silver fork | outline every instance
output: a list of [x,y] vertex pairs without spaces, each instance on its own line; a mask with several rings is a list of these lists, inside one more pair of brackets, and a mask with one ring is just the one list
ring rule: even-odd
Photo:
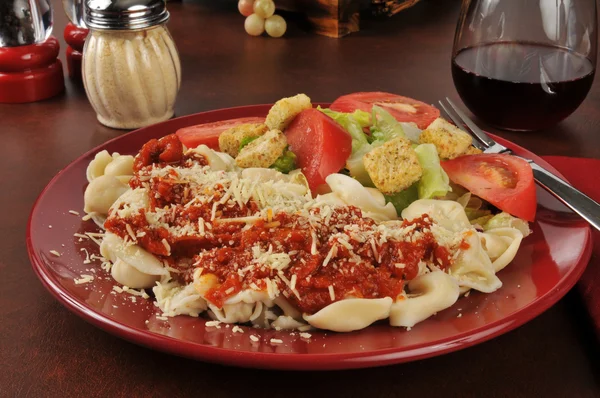
[[442,108],[457,126],[473,136],[473,145],[485,153],[498,154],[508,154],[519,157],[527,161],[531,165],[535,181],[539,185],[591,224],[595,229],[600,230],[600,204],[595,201],[560,178],[537,164],[532,160],[516,155],[509,149],[493,140],[490,136],[483,131],[459,108],[447,97],[446,99],[449,109],[441,100],[439,103]]

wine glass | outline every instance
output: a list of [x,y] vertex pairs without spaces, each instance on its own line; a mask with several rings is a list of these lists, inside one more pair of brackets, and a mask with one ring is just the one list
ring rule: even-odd
[[592,84],[595,72],[597,49],[597,13],[595,0],[463,0],[455,36],[452,57],[452,73],[455,86],[462,100],[472,113],[485,122],[497,128],[516,131],[540,130],[555,125],[575,111],[585,98]]

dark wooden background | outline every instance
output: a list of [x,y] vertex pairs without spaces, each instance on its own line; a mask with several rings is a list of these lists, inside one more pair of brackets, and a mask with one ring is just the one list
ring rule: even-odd
[[[191,361],[146,349],[121,340],[91,326],[62,307],[47,293],[32,271],[25,249],[25,232],[28,215],[35,198],[53,175],[82,153],[121,133],[99,125],[81,87],[68,81],[65,94],[49,100],[31,104],[13,105],[0,104],[1,181],[0,202],[3,214],[0,224],[0,397],[130,397],[187,396],[212,397],[265,396],[271,397],[328,396],[360,397],[431,396],[506,396],[600,397],[600,353],[588,319],[575,289],[551,309],[518,329],[481,345],[439,357],[391,367],[338,372],[274,372],[231,368]],[[183,82],[176,106],[177,116],[223,107],[270,102],[303,91],[316,101],[330,101],[347,92],[381,90],[395,92],[431,103],[446,95],[458,100],[450,74],[450,53],[460,2],[456,0],[426,0],[390,19],[362,21],[361,32],[337,40],[304,33],[301,20],[290,20],[286,39],[253,38],[246,35],[234,2],[218,0],[168,4],[172,15],[169,27],[179,49],[183,67]],[[541,155],[564,155],[600,158],[600,82],[597,78],[588,98],[572,116],[555,128],[535,133],[499,133]],[[56,11],[55,35],[61,38],[66,21],[59,0],[52,0]],[[592,176],[599,171],[584,170]]]

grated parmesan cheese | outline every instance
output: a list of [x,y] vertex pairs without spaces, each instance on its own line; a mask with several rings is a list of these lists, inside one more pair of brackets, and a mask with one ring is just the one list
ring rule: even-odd
[[326,267],[332,257],[336,256],[337,252],[337,245],[334,243],[329,251],[322,264],[322,267]]
[[168,253],[169,256],[171,252],[171,248],[167,240],[163,238],[161,242],[167,251]]
[[137,236],[134,232],[130,224],[128,223],[125,224],[125,225],[127,233],[131,237],[132,241],[137,242]]
[[82,274],[79,279],[75,278],[74,281],[76,285],[89,283],[93,281],[94,279],[94,275]]
[[80,248],[80,251],[83,251],[85,253],[86,257],[86,258],[83,262],[83,264],[89,264],[91,263],[90,256],[89,252],[84,248]]
[[220,326],[221,322],[219,321],[213,320],[215,321],[207,321],[205,324],[206,327],[213,327],[220,328]]
[[311,246],[311,253],[312,255],[316,255],[318,253],[317,248],[317,238],[316,234],[314,230],[311,230],[311,239],[312,237]]

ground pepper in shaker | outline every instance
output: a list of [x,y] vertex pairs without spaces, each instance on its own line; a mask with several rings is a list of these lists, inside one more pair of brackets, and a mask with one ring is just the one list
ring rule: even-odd
[[88,98],[96,112],[99,122],[109,127],[124,129],[138,128],[172,118],[174,103],[180,86],[181,72],[179,56],[174,43],[165,25],[169,17],[164,0],[85,0],[84,20],[90,32],[84,47],[83,58],[83,81]]

